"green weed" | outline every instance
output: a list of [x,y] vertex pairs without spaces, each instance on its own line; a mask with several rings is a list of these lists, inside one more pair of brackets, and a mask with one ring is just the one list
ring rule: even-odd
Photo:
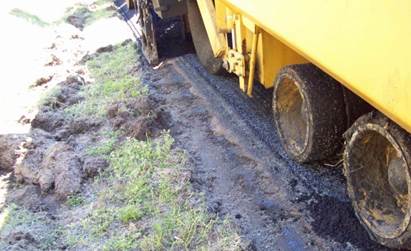
[[106,115],[106,110],[108,105],[146,94],[147,90],[140,84],[138,79],[131,73],[133,67],[136,63],[137,56],[135,47],[131,44],[123,46],[115,46],[113,52],[108,52],[100,54],[87,62],[87,66],[90,71],[91,75],[95,80],[95,84],[83,86],[81,93],[84,97],[84,101],[69,107],[65,111],[70,115],[78,117],[85,116],[89,117],[102,118]]
[[116,213],[113,209],[109,208],[99,208],[91,212],[90,218],[86,219],[83,223],[87,229],[89,229],[94,236],[97,237],[104,236],[111,225],[116,219]]
[[117,139],[116,137],[111,137],[109,138],[105,138],[99,145],[91,147],[87,149],[86,148],[86,153],[91,156],[98,156],[107,157],[114,149]]
[[78,4],[74,6],[67,9],[64,16],[60,22],[66,21],[69,16],[75,16],[82,20],[84,27],[90,25],[99,20],[111,17],[116,14],[116,9],[112,6],[112,2],[108,0],[99,0],[94,2],[90,5],[82,4]]
[[[173,140],[169,133],[164,133],[161,137],[155,140],[141,141],[129,139],[111,153],[109,159],[111,169],[105,175],[105,179],[99,182],[105,182],[105,188],[100,191],[98,206],[84,222],[85,231],[91,232],[95,242],[103,242],[104,250],[128,250],[132,249],[155,250],[207,249],[212,246],[224,246],[229,245],[235,247],[238,235],[224,235],[218,231],[217,227],[225,223],[211,217],[205,209],[205,205],[189,201],[194,195],[189,184],[188,173],[184,168],[185,159],[184,154],[172,150]],[[210,236],[214,236],[215,241],[210,242]],[[143,228],[135,226],[144,226]]]
[[139,208],[131,204],[119,209],[118,214],[119,214],[119,218],[122,223],[127,223],[133,221],[137,221],[141,219],[143,215],[143,214]]
[[79,206],[83,204],[85,202],[83,197],[80,195],[72,195],[67,198],[66,203],[68,206],[73,207]]
[[15,8],[10,11],[10,14],[23,19],[32,24],[37,25],[41,27],[45,27],[49,25],[51,25],[37,16],[20,9],[16,8]]
[[112,237],[111,239],[107,241],[103,247],[103,250],[112,251],[133,250],[137,249],[136,243],[136,239],[138,239],[140,235],[138,232],[137,233],[133,235],[125,234],[120,234],[122,235]]

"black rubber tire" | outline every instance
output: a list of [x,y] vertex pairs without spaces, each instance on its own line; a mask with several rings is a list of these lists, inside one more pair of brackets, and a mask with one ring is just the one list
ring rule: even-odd
[[372,112],[359,118],[345,135],[346,141],[344,155],[344,173],[347,179],[347,190],[358,218],[369,234],[371,238],[383,245],[393,248],[411,248],[411,228],[410,224],[411,198],[410,170],[411,166],[411,135],[383,115],[377,112]]
[[312,64],[301,64],[284,67],[277,76],[274,86],[272,106],[273,110],[274,122],[283,147],[291,158],[295,159],[298,163],[304,163],[323,160],[335,155],[341,149],[343,142],[343,134],[347,128],[347,122],[345,109],[344,98],[340,84]]
[[126,0],[126,3],[129,10],[135,9],[136,6],[134,0]]
[[212,50],[206,30],[196,1],[194,0],[187,0],[187,18],[189,26],[192,39],[196,53],[201,63],[209,73],[217,75],[224,73],[223,62],[220,58],[215,58]]

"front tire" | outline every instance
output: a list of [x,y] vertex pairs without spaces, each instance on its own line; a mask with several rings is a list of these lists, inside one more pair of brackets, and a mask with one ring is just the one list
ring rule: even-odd
[[195,49],[197,55],[201,63],[209,73],[217,75],[224,73],[223,63],[221,59],[215,58],[209,40],[206,29],[203,22],[196,0],[187,0],[187,17],[189,25],[191,35],[192,39]]

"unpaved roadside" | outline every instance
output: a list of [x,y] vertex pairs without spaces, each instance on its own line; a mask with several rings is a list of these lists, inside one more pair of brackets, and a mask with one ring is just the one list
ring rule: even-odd
[[[195,249],[236,250],[249,247],[238,235],[233,224],[208,212],[202,195],[193,190],[190,182],[193,164],[185,152],[173,144],[174,140],[168,131],[170,124],[170,115],[156,104],[143,79],[146,67],[139,51],[127,34],[126,25],[119,17],[113,4],[109,1],[78,1],[68,9],[62,19],[50,25],[39,17],[25,10],[11,11],[16,17],[30,21],[28,25],[52,26],[52,37],[47,48],[39,49],[44,57],[50,56],[50,61],[38,68],[52,72],[52,77],[44,76],[22,84],[21,92],[26,96],[35,95],[34,103],[26,102],[26,109],[14,110],[12,118],[3,113],[2,119],[10,121],[8,129],[15,129],[12,123],[24,125],[28,131],[23,133],[5,133],[0,135],[1,194],[0,231],[0,250],[134,250]],[[7,104],[12,109],[19,100],[16,95],[16,102]],[[113,30],[108,36],[103,29]],[[120,30],[126,34],[117,35]]]

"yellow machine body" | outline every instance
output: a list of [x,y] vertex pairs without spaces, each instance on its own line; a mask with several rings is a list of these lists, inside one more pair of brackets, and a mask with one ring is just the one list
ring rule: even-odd
[[214,0],[215,8],[210,8],[212,0],[197,0],[216,57],[223,58],[230,72],[237,74],[240,79],[240,88],[251,96],[254,78],[267,88],[272,87],[278,71],[286,65],[311,62],[326,72],[411,133],[411,1],[405,0],[390,1],[382,0],[352,0],[340,1],[318,0]]

